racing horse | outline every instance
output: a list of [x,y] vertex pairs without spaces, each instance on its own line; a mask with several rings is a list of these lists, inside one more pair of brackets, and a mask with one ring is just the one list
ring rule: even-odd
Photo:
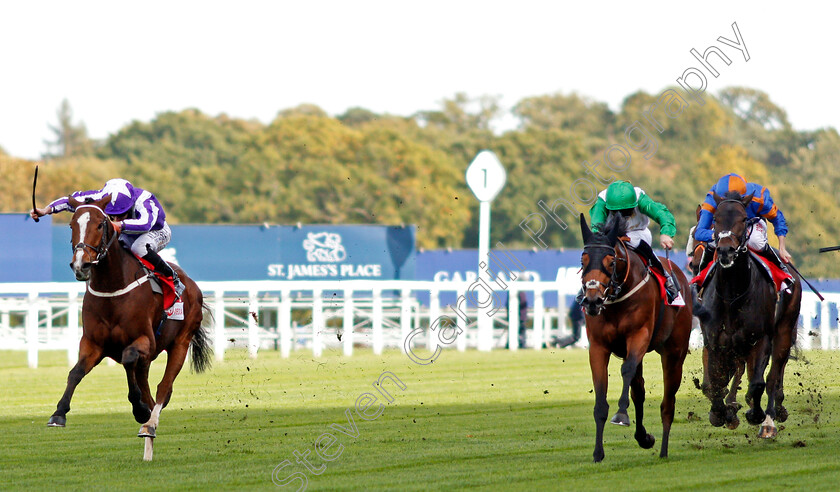
[[[154,438],[161,411],[171,399],[173,383],[185,361],[188,349],[192,347],[192,367],[198,373],[209,367],[211,354],[207,336],[202,325],[204,304],[200,288],[178,267],[173,265],[185,286],[181,299],[183,303],[183,320],[164,319],[163,296],[152,291],[148,273],[133,254],[120,245],[118,232],[103,209],[111,197],[107,195],[98,201],[88,200],[84,202],[71,198],[70,205],[76,210],[70,222],[73,251],[71,266],[77,280],[88,282],[82,308],[83,334],[80,341],[78,362],[69,372],[65,391],[47,425],[64,428],[73,392],[84,376],[106,356],[124,365],[129,391],[128,396],[135,420],[142,424],[138,437]],[[152,398],[148,378],[150,364],[164,349],[168,353],[164,375],[157,388],[156,397]]]
[[617,411],[610,423],[625,426],[631,425],[627,410],[629,405],[628,391],[635,405],[636,425],[634,436],[640,447],[650,449],[656,440],[643,426],[645,391],[642,360],[645,354],[654,350],[660,354],[664,381],[664,395],[660,408],[663,430],[660,457],[667,457],[670,429],[674,418],[676,395],[681,383],[683,364],[687,354],[692,320],[692,303],[686,278],[672,262],[664,260],[680,290],[687,305],[678,307],[665,306],[659,286],[642,257],[627,245],[621,237],[625,234],[625,220],[618,214],[611,214],[600,233],[592,233],[581,213],[580,222],[584,248],[581,259],[586,329],[589,342],[589,358],[595,394],[594,418],[596,427],[596,440],[593,455],[595,463],[604,459],[603,433],[609,410],[607,399],[608,363],[612,353],[623,359],[621,370],[623,384]]
[[[762,438],[774,438],[778,433],[774,420],[784,422],[789,414],[784,406],[783,380],[784,372],[796,334],[802,291],[801,282],[797,280],[787,293],[784,289],[777,295],[775,287],[764,275],[758,262],[748,251],[747,244],[751,225],[747,218],[746,208],[752,199],[752,194],[742,197],[735,191],[722,196],[712,194],[717,205],[714,217],[717,264],[704,288],[702,305],[698,308],[704,343],[704,393],[711,403],[709,419],[713,426],[727,425],[730,429],[737,427],[737,412],[740,406],[724,400],[728,392],[727,386],[746,362],[748,386],[745,400],[750,407],[746,414],[747,421],[752,425],[761,425],[758,436]],[[761,399],[765,389],[768,397],[766,410],[762,410]],[[765,382],[765,371],[771,359],[770,371]]]

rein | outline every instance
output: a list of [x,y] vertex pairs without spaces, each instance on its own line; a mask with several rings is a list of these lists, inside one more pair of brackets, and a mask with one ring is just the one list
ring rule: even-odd
[[[646,275],[644,279],[631,290],[619,298],[617,297],[623,289],[630,275],[629,259],[629,252],[626,244],[624,240],[618,239],[624,252],[624,257],[620,257],[616,255],[616,261],[622,261],[628,264],[625,270],[624,278],[619,282],[617,276],[615,267],[610,274],[610,281],[608,285],[596,280],[590,280],[583,286],[588,289],[593,289],[598,287],[599,285],[604,287],[604,305],[619,303],[636,293],[649,279],[650,273],[646,270]],[[598,248],[607,249],[615,253],[615,247],[601,244],[585,245],[584,250],[591,248]]]

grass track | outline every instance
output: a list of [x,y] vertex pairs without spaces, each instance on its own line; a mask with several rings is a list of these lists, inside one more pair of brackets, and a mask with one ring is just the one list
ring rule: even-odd
[[[646,426],[658,441],[652,450],[639,449],[632,437],[633,428],[606,427],[604,463],[591,464],[594,432],[587,353],[581,349],[484,353],[445,351],[433,365],[418,366],[396,351],[377,356],[362,350],[349,359],[331,351],[317,361],[301,352],[284,361],[274,352],[263,352],[255,361],[234,350],[205,374],[181,373],[171,402],[162,414],[153,463],[142,462],[142,440],[134,437],[139,426],[131,416],[123,367],[100,365],[81,383],[74,397],[66,429],[47,428],[45,424],[63,390],[68,369],[65,353],[41,353],[42,368],[28,370],[23,352],[0,352],[0,382],[5,400],[0,410],[0,489],[69,490],[153,488],[157,490],[211,489],[216,490],[277,489],[271,480],[272,470],[285,459],[293,462],[278,478],[299,470],[309,477],[309,490],[614,490],[717,489],[731,485],[759,489],[836,490],[840,479],[840,427],[835,413],[840,403],[839,354],[814,351],[789,364],[786,383],[789,418],[776,441],[759,441],[741,413],[742,426],[734,432],[711,427],[707,420],[708,405],[691,380],[701,376],[699,354],[690,354],[679,394],[668,460],[659,460],[661,377],[658,356],[645,358],[645,378],[647,382]],[[371,385],[385,370],[394,373],[408,386],[403,392],[387,384],[395,399],[376,420],[366,421],[355,415],[359,438],[336,434],[345,449],[337,459],[326,463],[314,456],[314,441],[334,423],[347,424],[344,412],[364,392],[375,392]],[[610,411],[617,409],[619,360],[611,360]],[[308,451],[313,464],[327,466],[320,476],[306,471],[292,453]],[[163,365],[159,360],[152,368],[152,381],[159,381]]]

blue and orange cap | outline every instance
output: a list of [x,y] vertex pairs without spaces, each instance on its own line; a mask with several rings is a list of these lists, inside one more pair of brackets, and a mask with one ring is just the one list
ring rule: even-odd
[[746,195],[747,183],[745,179],[739,175],[731,173],[720,178],[713,189],[718,195],[722,196],[728,192],[737,191],[742,196]]

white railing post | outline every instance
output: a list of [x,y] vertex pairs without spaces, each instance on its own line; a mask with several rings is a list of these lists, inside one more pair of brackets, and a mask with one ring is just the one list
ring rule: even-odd
[[344,289],[344,304],[343,327],[342,341],[343,343],[343,354],[346,356],[352,356],[354,340],[354,323],[355,319],[354,310],[354,293],[353,289]]
[[74,291],[68,292],[68,309],[67,314],[68,324],[67,339],[68,364],[73,367],[78,361],[79,343],[80,339],[79,330],[79,303],[78,294]]
[[39,346],[38,335],[38,293],[32,289],[28,295],[28,307],[25,325],[25,334],[27,350],[27,361],[30,368],[38,368],[38,350]]
[[516,351],[519,347],[519,326],[520,322],[519,315],[519,301],[518,292],[511,282],[508,294],[508,316],[509,320],[508,339],[508,346],[510,351]]
[[375,288],[373,291],[373,314],[372,331],[373,339],[372,341],[374,354],[378,355],[382,353],[384,344],[383,335],[383,307],[382,292],[381,288]]
[[434,353],[438,345],[438,335],[436,330],[433,331],[431,328],[434,323],[440,316],[440,309],[439,290],[434,289],[430,291],[429,316],[429,321],[427,335],[427,347],[430,352]]
[[829,350],[831,347],[831,324],[829,318],[829,309],[828,302],[820,302],[820,324],[821,346],[822,350]]
[[411,289],[401,289],[400,302],[400,350],[405,353],[405,342],[411,331],[411,325],[412,317],[410,301],[410,297]]
[[214,292],[214,347],[215,359],[218,361],[223,361],[227,341],[225,335],[225,320],[224,297],[224,292],[221,288],[217,288]]
[[249,291],[249,298],[247,319],[248,333],[248,344],[249,356],[256,359],[260,345],[259,332],[259,305],[256,291]]
[[544,307],[543,290],[539,287],[534,287],[534,313],[533,322],[534,350],[541,350],[543,342],[544,336],[543,328],[544,324],[544,315],[545,311]]
[[281,296],[280,305],[278,309],[278,329],[280,337],[280,341],[281,357],[286,358],[290,356],[292,338],[291,319],[291,292],[287,289],[282,289]]
[[[458,351],[463,352],[466,350],[467,344],[467,323],[462,317],[456,314],[456,323],[461,332],[456,341],[456,347]],[[460,299],[465,299],[465,290],[461,287],[458,289],[455,307],[457,310]],[[467,303],[463,301],[464,311],[466,311]],[[465,313],[462,315],[466,316]]]
[[323,348],[321,337],[321,333],[325,328],[323,309],[323,298],[321,289],[313,289],[312,328],[313,337],[312,342],[313,357],[321,357]]

